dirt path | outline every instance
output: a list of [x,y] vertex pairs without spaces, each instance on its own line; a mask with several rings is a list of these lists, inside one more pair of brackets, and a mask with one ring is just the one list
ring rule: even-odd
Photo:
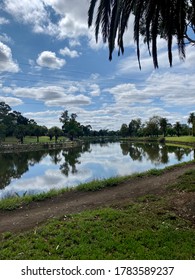
[[[132,201],[141,196],[148,194],[155,194],[162,195],[168,192],[166,186],[176,181],[179,175],[184,174],[189,169],[195,169],[195,164],[193,164],[172,169],[159,176],[150,176],[142,178],[137,178],[131,179],[115,187],[107,188],[100,191],[90,192],[72,191],[56,197],[39,202],[34,202],[22,208],[12,211],[0,211],[0,233],[8,231],[13,232],[17,232],[31,229],[51,218],[58,217],[69,214],[78,213],[84,210],[98,208],[106,206],[117,205]],[[191,205],[194,200],[194,195],[189,197],[190,201],[186,201],[187,198],[180,200],[175,200],[178,206],[182,207],[188,204]]]

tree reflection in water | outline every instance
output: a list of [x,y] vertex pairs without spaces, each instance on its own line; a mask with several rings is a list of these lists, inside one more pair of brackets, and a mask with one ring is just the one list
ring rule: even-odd
[[[138,162],[138,173],[141,165],[139,163],[144,162],[144,166],[146,162],[156,165],[171,163],[174,157],[174,162],[179,162],[185,159],[191,153],[192,149],[174,146],[160,145],[156,143],[132,143],[126,142],[113,144],[104,142],[92,145],[91,143],[87,142],[81,146],[67,150],[48,150],[17,153],[6,153],[0,154],[0,189],[3,189],[11,184],[14,179],[20,179],[23,174],[30,172],[30,167],[39,164],[44,165],[44,170],[40,177],[44,177],[47,169],[56,170],[67,177],[72,174],[78,174],[78,168],[82,163],[82,157],[84,153],[92,153],[92,155],[86,159],[83,163],[89,162],[91,164],[86,168],[92,168],[92,166],[98,166],[101,173],[99,177],[104,177],[103,171],[106,170],[106,177],[110,171],[108,169],[114,169],[115,174],[117,171],[117,164],[118,160],[120,165],[124,162],[123,156],[129,156],[130,161],[125,164],[129,165],[133,161]],[[94,173],[92,172],[96,176],[95,179],[99,176],[97,167]],[[108,160],[108,165],[106,165],[104,159]],[[43,159],[45,159],[45,163],[41,163]],[[114,164],[111,164],[113,160]]]

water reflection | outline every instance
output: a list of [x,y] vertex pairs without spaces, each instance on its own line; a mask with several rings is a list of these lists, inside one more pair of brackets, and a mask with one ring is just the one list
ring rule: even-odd
[[167,164],[169,161],[169,154],[174,154],[178,162],[182,160],[185,155],[187,156],[191,153],[191,149],[187,148],[172,146],[160,145],[156,143],[122,143],[120,144],[122,151],[123,155],[129,155],[133,161],[140,161],[140,162],[144,159],[142,158],[146,158],[150,161],[156,165],[163,163],[163,164]]
[[159,145],[155,143],[108,143],[94,144],[86,143],[85,145],[67,150],[34,151],[26,153],[14,153],[0,154],[0,198],[9,195],[17,194],[22,195],[27,191],[29,193],[34,193],[46,191],[52,188],[60,188],[66,186],[72,186],[98,178],[105,178],[113,176],[131,174],[135,172],[141,172],[155,167],[162,168],[168,165],[174,164],[178,162],[191,160],[195,157],[192,149],[172,146]]

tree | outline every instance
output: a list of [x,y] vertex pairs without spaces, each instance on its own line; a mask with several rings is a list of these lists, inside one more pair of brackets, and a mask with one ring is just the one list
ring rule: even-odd
[[178,137],[181,135],[181,131],[182,127],[180,123],[181,122],[176,122],[174,126],[174,128]]
[[26,137],[26,126],[22,124],[20,125],[18,125],[15,130],[14,133],[16,137],[16,138],[20,140],[21,144],[23,144],[24,140],[25,135]]
[[52,127],[48,130],[48,135],[50,138],[50,142],[54,136],[55,137],[55,141],[57,144],[57,141],[60,135],[61,136],[62,135],[62,131],[59,127],[56,126]]
[[144,128],[146,136],[157,136],[158,138],[159,132],[160,117],[158,116],[153,116],[153,118],[152,116],[146,124],[146,127]]
[[195,113],[193,112],[191,113],[190,114],[188,119],[188,123],[191,124],[192,124],[192,135],[195,136]]
[[11,107],[9,105],[4,102],[0,102],[0,119],[5,117],[7,115],[9,115],[7,114],[11,111]]
[[1,142],[1,141],[5,139],[6,133],[6,126],[5,125],[0,123],[0,144]]
[[67,110],[63,112],[60,118],[60,121],[63,123],[62,128],[63,131],[65,135],[66,135],[70,138],[71,142],[73,139],[81,134],[82,128],[79,122],[76,121],[77,115],[74,113],[73,112],[69,118],[68,112]]
[[120,130],[120,134],[123,136],[121,137],[125,137],[128,136],[129,132],[127,124],[122,124]]
[[138,132],[141,126],[141,119],[137,118],[139,119],[135,119],[131,120],[131,122],[129,124],[129,135],[132,136],[137,136],[138,134]]
[[168,123],[168,120],[165,118],[160,118],[159,125],[160,123],[160,128],[165,138],[166,135]]
[[140,36],[143,36],[144,40],[148,47],[149,54],[151,54],[153,58],[153,63],[155,68],[158,68],[157,45],[157,37],[159,36],[167,41],[167,49],[170,66],[172,66],[172,45],[174,37],[177,39],[177,44],[180,58],[185,59],[185,43],[195,43],[194,39],[189,34],[194,34],[195,28],[195,0],[167,0],[163,1],[133,0],[91,0],[90,3],[88,13],[88,24],[89,28],[93,24],[94,13],[97,3],[98,3],[95,25],[95,33],[96,41],[98,41],[100,26],[104,44],[108,41],[109,53],[109,58],[111,61],[113,51],[115,47],[115,39],[117,38],[118,47],[119,49],[118,53],[124,53],[124,48],[123,37],[128,25],[128,21],[131,15],[134,15],[134,29],[133,33],[137,48],[137,56],[140,68],[141,70],[140,57]]

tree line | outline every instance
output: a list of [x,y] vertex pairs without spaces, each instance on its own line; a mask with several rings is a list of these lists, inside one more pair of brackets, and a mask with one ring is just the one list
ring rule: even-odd
[[[57,142],[60,136],[65,136],[72,140],[79,137],[100,137],[111,136],[134,137],[142,137],[144,136],[157,137],[160,135],[166,136],[183,135],[191,135],[195,136],[195,113],[190,113],[188,120],[188,124],[181,124],[179,121],[174,124],[169,123],[167,119],[159,116],[155,116],[151,117],[148,121],[142,122],[139,118],[131,120],[129,124],[122,123],[120,130],[106,130],[108,129],[92,130],[91,125],[84,125],[77,121],[77,114],[73,113],[70,116],[68,110],[65,110],[61,115],[59,119],[62,124],[61,128],[54,126],[50,128],[37,124],[33,119],[29,119],[23,116],[21,112],[16,111],[12,111],[11,107],[4,102],[0,102],[0,142],[4,140],[7,137],[11,137],[15,136],[21,144],[24,142],[24,136],[33,136],[37,137],[37,142],[39,142],[39,136],[48,136],[50,140],[55,139],[55,142]],[[193,126],[190,129],[190,123]]]
[[[188,124],[182,124],[178,121],[173,124],[171,124],[168,120],[168,119],[158,116],[154,116],[152,117],[147,121],[143,123],[142,122],[140,118],[135,119],[131,120],[129,124],[125,124],[125,123],[121,125],[120,132],[121,136],[125,137],[129,136],[130,137],[145,137],[143,136],[150,137],[158,137],[161,135],[165,137],[166,136],[178,136],[178,137],[182,135],[191,135],[195,136],[195,113],[190,113],[188,120]],[[192,127],[189,126],[191,125]]]

